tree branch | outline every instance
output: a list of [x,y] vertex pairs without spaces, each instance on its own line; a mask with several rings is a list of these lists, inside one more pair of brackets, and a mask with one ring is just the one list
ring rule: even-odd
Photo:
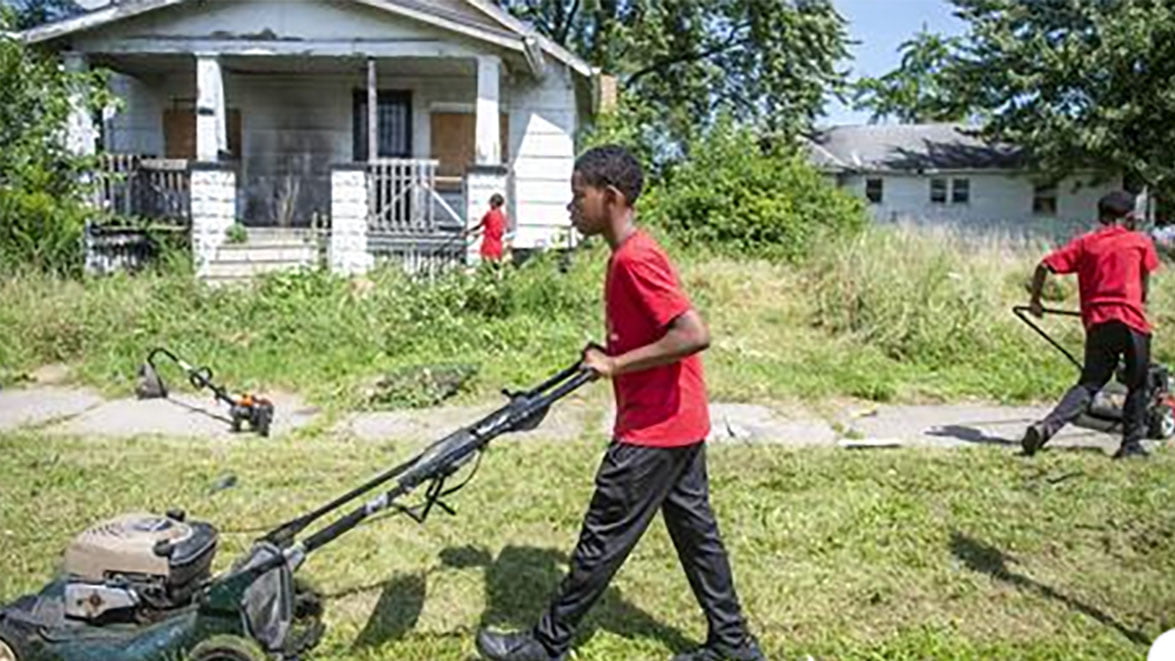
[[642,77],[673,65],[704,60],[738,45],[748,45],[745,40],[738,40],[739,32],[752,26],[749,22],[733,27],[724,41],[715,46],[696,53],[686,53],[677,57],[661,60],[641,69],[626,78],[623,87],[627,89]]

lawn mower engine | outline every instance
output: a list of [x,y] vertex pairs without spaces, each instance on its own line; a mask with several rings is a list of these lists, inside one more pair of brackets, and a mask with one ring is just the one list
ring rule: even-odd
[[159,615],[189,604],[199,587],[210,577],[211,567],[217,544],[217,531],[212,525],[200,522],[187,523],[182,512],[174,511],[163,517],[147,514],[129,514],[99,524],[83,532],[67,549],[64,559],[64,613],[66,617],[81,621],[100,622],[118,621],[149,622]]
[[261,543],[223,575],[214,579],[211,573],[219,532],[211,524],[186,521],[183,512],[173,511],[165,515],[129,514],[106,521],[84,531],[67,548],[60,577],[35,594],[24,596],[0,610],[0,661],[97,661],[116,658],[131,661],[292,661],[316,645],[323,632],[321,596],[293,576],[293,568],[274,545]]

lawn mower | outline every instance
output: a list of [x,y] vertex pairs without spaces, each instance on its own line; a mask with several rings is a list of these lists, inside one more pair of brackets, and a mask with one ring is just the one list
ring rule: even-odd
[[[65,553],[63,573],[38,593],[24,596],[0,610],[0,661],[91,661],[119,659],[130,661],[291,661],[312,649],[324,634],[322,597],[293,575],[308,555],[380,512],[406,514],[422,524],[434,509],[456,513],[443,499],[465,486],[476,472],[477,464],[459,484],[446,488],[446,482],[500,434],[538,427],[552,404],[594,378],[594,373],[576,363],[529,391],[505,392],[510,402],[473,424],[460,429],[429,445],[423,452],[320,507],[280,525],[256,540],[250,551],[219,576],[210,574],[219,532],[210,524],[189,521],[181,510],[162,515],[130,514],[92,527],[76,539]],[[388,488],[302,539],[299,535],[314,522],[391,481]],[[401,498],[425,484],[422,503],[411,507],[400,503]]]
[[150,352],[146,361],[140,366],[136,388],[136,393],[140,399],[163,398],[168,397],[168,389],[159,374],[155,361],[158,355],[162,355],[173,361],[187,374],[189,381],[196,389],[207,388],[213,392],[216,399],[230,406],[231,427],[233,432],[240,432],[245,423],[262,437],[268,437],[274,414],[274,406],[270,400],[247,393],[233,397],[223,388],[212,381],[212,370],[207,367],[195,367],[167,349],[159,347]]
[[[1175,435],[1175,399],[1170,392],[1170,372],[1168,367],[1162,364],[1151,362],[1148,367],[1145,387],[1147,404],[1146,423],[1148,439],[1165,440]],[[1111,381],[1096,395],[1086,411],[1073,424],[1086,428],[1106,432],[1118,431],[1123,423],[1123,413],[1127,391],[1124,370],[1120,367]],[[1068,350],[1047,333],[1028,316],[1029,306],[1015,306],[1013,313],[1068,359],[1081,372],[1084,365]],[[1051,315],[1080,318],[1080,312],[1045,308],[1044,312]]]

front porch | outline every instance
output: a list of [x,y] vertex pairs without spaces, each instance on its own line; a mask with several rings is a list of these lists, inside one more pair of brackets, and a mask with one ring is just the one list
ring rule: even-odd
[[99,159],[97,205],[123,215],[147,218],[191,233],[194,258],[201,276],[214,277],[222,253],[235,251],[225,246],[230,227],[314,230],[324,239],[329,267],[347,273],[362,272],[382,258],[395,259],[413,271],[464,262],[475,256],[459,238],[461,231],[478,220],[495,191],[509,200],[508,115],[500,110],[498,80],[502,74],[498,58],[385,58],[323,57],[299,60],[285,57],[116,54],[93,54],[84,64],[115,70],[114,88],[126,106],[97,125]]

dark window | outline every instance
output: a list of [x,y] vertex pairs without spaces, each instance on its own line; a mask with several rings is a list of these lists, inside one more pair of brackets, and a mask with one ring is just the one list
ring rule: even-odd
[[965,204],[969,203],[969,193],[970,189],[969,184],[969,179],[963,178],[952,179],[952,186],[951,201],[955,204]]
[[1037,185],[1034,189],[1032,208],[1034,214],[1041,215],[1055,215],[1057,212],[1057,190],[1055,185]]
[[946,203],[947,199],[947,180],[939,178],[930,179],[930,202],[935,203]]
[[870,178],[866,180],[866,198],[871,203],[877,204],[882,202],[883,198],[883,180],[880,178]]
[[[407,91],[380,90],[377,97],[378,157],[385,158],[411,158],[412,119],[411,114],[411,93]],[[367,90],[356,90],[353,95],[353,151],[355,162],[367,161],[367,133],[368,129],[367,98]]]

